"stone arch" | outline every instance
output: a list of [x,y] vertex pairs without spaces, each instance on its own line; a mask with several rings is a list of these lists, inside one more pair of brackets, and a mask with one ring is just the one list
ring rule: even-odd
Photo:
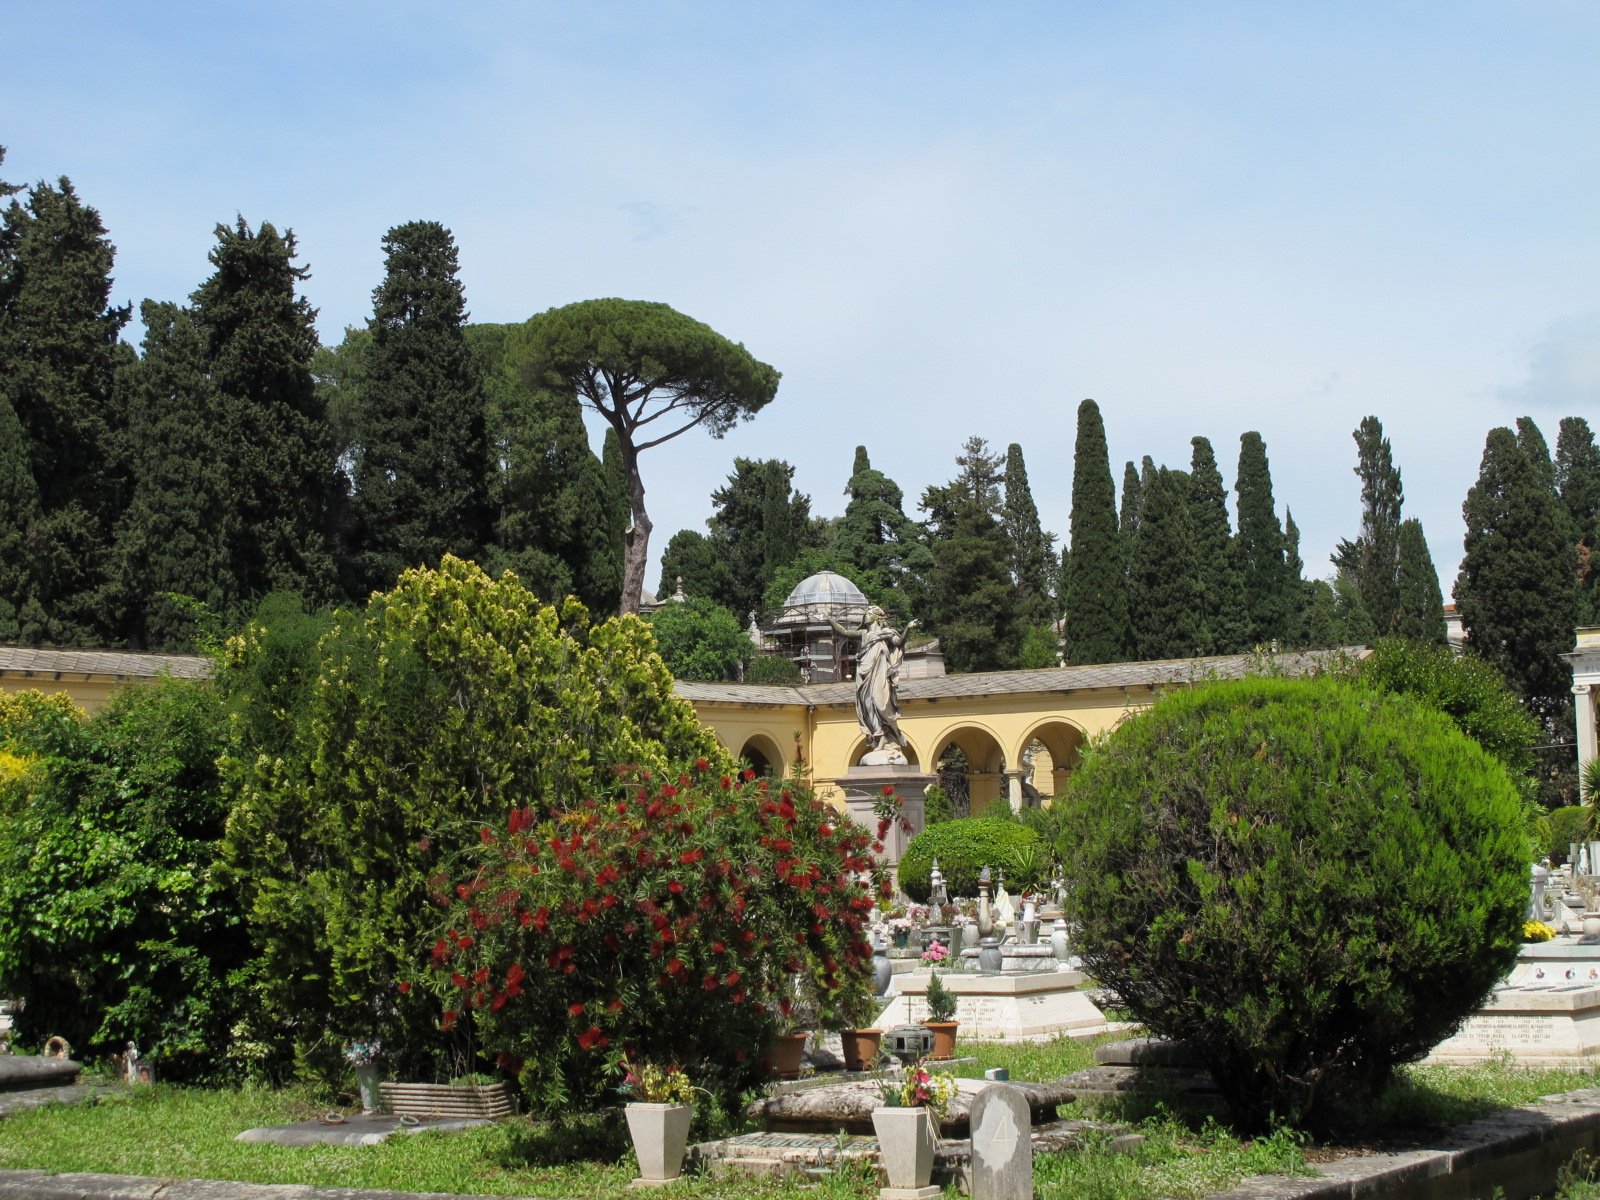
[[1004,746],[999,737],[981,722],[959,722],[941,731],[933,743],[935,748],[929,760],[933,770],[951,747],[959,747],[967,762],[967,783],[970,815],[981,816],[985,808],[997,800],[1007,804],[1004,771],[1006,766]]
[[787,773],[787,765],[782,751],[775,739],[764,733],[756,733],[748,737],[736,756],[746,761],[757,774],[780,777]]
[[1087,737],[1082,728],[1076,724],[1058,717],[1050,717],[1035,723],[1026,730],[1016,746],[1016,761],[1020,767],[1023,752],[1033,743],[1040,743],[1049,761],[1044,763],[1035,755],[1033,783],[1046,799],[1059,794],[1079,764]]

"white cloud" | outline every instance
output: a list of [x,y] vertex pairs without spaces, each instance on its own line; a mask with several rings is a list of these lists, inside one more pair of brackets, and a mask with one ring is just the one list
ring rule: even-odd
[[1600,405],[1600,313],[1560,321],[1551,326],[1546,336],[1529,351],[1527,379],[1517,385],[1499,390],[1501,398],[1534,409],[1553,410],[1568,415]]

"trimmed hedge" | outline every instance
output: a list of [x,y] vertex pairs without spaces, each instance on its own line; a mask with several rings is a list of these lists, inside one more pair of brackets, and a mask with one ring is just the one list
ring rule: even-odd
[[1362,1096],[1382,1085],[1395,1065],[1420,1058],[1468,1015],[1514,962],[1520,940],[1530,853],[1516,787],[1502,766],[1442,715],[1409,698],[1324,678],[1312,680],[1251,679],[1184,689],[1119,727],[1074,776],[1062,846],[1069,857],[1070,908],[1085,969],[1156,1035],[1186,1039],[1212,1072],[1239,1122],[1260,1129],[1278,1120],[1316,1126],[1338,1095]]
[[1013,820],[968,818],[945,821],[925,829],[910,841],[899,865],[899,885],[909,898],[922,904],[928,901],[932,860],[937,857],[951,899],[978,895],[978,875],[984,866],[1005,870],[1009,878],[1015,874],[1017,854],[1033,849],[1038,857],[1048,853],[1033,830]]

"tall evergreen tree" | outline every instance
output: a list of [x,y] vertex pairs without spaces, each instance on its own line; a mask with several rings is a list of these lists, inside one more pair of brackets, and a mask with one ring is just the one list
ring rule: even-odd
[[1125,541],[1133,539],[1137,531],[1141,499],[1141,478],[1140,471],[1130,459],[1125,464],[1121,493],[1121,499],[1119,519],[1119,532]]
[[140,309],[145,332],[140,359],[124,369],[121,384],[128,401],[127,455],[135,483],[129,509],[117,528],[114,567],[115,584],[125,598],[126,636],[135,647],[187,649],[193,623],[177,598],[189,597],[219,616],[239,611],[227,545],[236,532],[229,510],[222,464],[215,450],[227,435],[226,417],[209,376],[205,340],[190,312],[174,304],[145,300]]
[[1570,647],[1576,618],[1576,589],[1566,520],[1539,464],[1531,463],[1517,436],[1502,426],[1489,432],[1478,476],[1463,505],[1466,532],[1461,570],[1453,589],[1469,651],[1489,660],[1511,682],[1549,732],[1556,730],[1569,699],[1570,673],[1560,655]]
[[1532,417],[1525,416],[1515,419],[1516,441],[1523,452],[1541,485],[1551,490],[1556,490],[1556,469],[1546,440]]
[[1201,617],[1205,637],[1196,645],[1200,653],[1232,654],[1248,648],[1248,619],[1244,604],[1243,590],[1234,559],[1225,485],[1208,438],[1198,436],[1191,439],[1192,451],[1188,501],[1194,540],[1194,568],[1198,584],[1195,605]]
[[1185,473],[1160,467],[1143,481],[1141,516],[1129,557],[1128,598],[1135,653],[1141,661],[1189,657],[1203,653],[1209,641],[1200,602],[1206,590],[1197,556],[1197,541],[1189,506],[1191,480]]
[[1292,511],[1286,508],[1284,529],[1285,543],[1285,573],[1291,597],[1288,621],[1288,644],[1297,648],[1311,645],[1307,640],[1310,605],[1313,599],[1310,587],[1304,577],[1304,563],[1300,551],[1300,532],[1292,516]]
[[38,495],[31,470],[23,428],[4,392],[0,390],[0,642],[35,643],[44,640],[48,632],[46,615],[35,594],[35,580],[29,565],[32,560],[31,542],[41,531]]
[[1289,621],[1295,605],[1286,568],[1284,534],[1275,511],[1270,473],[1264,441],[1258,432],[1243,433],[1235,488],[1238,495],[1238,533],[1235,542],[1236,560],[1244,593],[1251,643],[1258,645],[1285,641],[1290,632]]
[[417,221],[392,227],[384,237],[385,277],[372,294],[374,306],[352,422],[353,503],[361,595],[390,588],[403,570],[415,566],[436,566],[445,553],[476,560],[490,539],[489,476],[485,426],[486,401],[480,371],[464,335],[466,308],[453,235],[438,222]]
[[1400,621],[1399,572],[1399,535],[1403,494],[1400,471],[1393,465],[1390,442],[1383,435],[1382,425],[1375,416],[1365,416],[1352,435],[1358,447],[1358,464],[1355,470],[1361,481],[1362,518],[1360,532],[1354,540],[1341,540],[1333,558],[1338,568],[1353,577],[1362,594],[1364,609],[1381,637],[1396,632]]
[[1007,541],[1001,522],[999,457],[990,453],[983,438],[969,437],[957,459],[959,476],[943,488],[928,488],[921,506],[930,513],[933,565],[925,601],[929,625],[940,636],[947,663],[955,672],[1014,668],[1020,645],[1021,628],[1018,622],[1017,595],[1007,568]]
[[1128,657],[1130,634],[1123,551],[1118,538],[1116,498],[1111,476],[1103,422],[1094,400],[1083,400],[1078,409],[1070,522],[1070,567],[1065,584],[1065,612],[1067,661],[1072,664],[1120,662]]
[[1008,562],[1016,588],[1018,618],[1026,628],[1047,625],[1054,616],[1054,535],[1044,531],[1041,526],[1020,444],[1008,445],[1004,466],[1002,524],[1008,548]]
[[894,481],[872,466],[865,446],[857,446],[846,493],[849,498],[843,515],[832,531],[830,548],[848,576],[875,602],[906,615],[916,610],[933,558],[915,523],[904,512],[902,490]]
[[1413,518],[1402,522],[1399,533],[1399,561],[1398,565],[1399,615],[1396,631],[1400,637],[1443,647],[1449,643],[1444,617],[1442,592],[1420,521]]
[[115,636],[117,621],[107,583],[112,526],[126,503],[126,479],[118,470],[114,443],[123,424],[115,391],[116,370],[131,354],[118,340],[130,310],[109,304],[114,251],[97,211],[81,202],[68,179],[37,184],[27,192],[26,203],[13,199],[0,222],[0,386],[22,428],[28,463],[37,494],[38,518],[29,548],[30,590],[44,612],[43,640],[73,643],[101,643]]
[[1600,542],[1600,454],[1588,422],[1582,417],[1568,417],[1560,422],[1555,463],[1555,487],[1570,520],[1570,534],[1574,537],[1579,599],[1578,621],[1586,626],[1600,623]]
[[709,597],[744,619],[749,612],[762,606],[765,589],[774,574],[811,543],[810,497],[793,490],[794,466],[781,460],[736,458],[726,482],[712,493],[713,512],[707,522],[713,547],[728,567],[727,591]]
[[[591,449],[577,397],[529,384],[505,362],[511,325],[471,324],[463,330],[485,384],[490,458],[489,498],[494,514],[492,541],[484,556],[492,573],[510,569],[538,596],[552,602],[574,594],[594,613],[614,612],[620,600],[623,528],[627,519],[625,481],[619,480],[620,464],[596,456]],[[614,438],[608,437],[603,452],[615,456]]]
[[318,343],[313,324],[315,311],[296,289],[310,272],[294,264],[296,245],[292,231],[280,235],[269,222],[252,231],[241,216],[233,226],[218,225],[210,260],[216,270],[191,296],[194,319],[203,334],[212,380],[225,414],[227,436],[218,453],[229,503],[230,565],[234,593],[248,601],[274,591],[296,592],[313,599],[329,599],[335,588],[335,566],[327,532],[334,479],[333,451],[310,368]]

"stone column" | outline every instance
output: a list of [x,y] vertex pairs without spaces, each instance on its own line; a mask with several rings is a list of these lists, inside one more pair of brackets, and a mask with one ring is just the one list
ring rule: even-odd
[[1020,813],[1025,806],[1022,785],[1026,773],[1020,768],[1004,770],[1003,775],[1005,782],[1005,793],[1013,814]]
[[1583,767],[1597,755],[1596,713],[1592,685],[1587,682],[1578,682],[1571,687],[1575,700],[1575,720],[1578,767],[1581,788]]

